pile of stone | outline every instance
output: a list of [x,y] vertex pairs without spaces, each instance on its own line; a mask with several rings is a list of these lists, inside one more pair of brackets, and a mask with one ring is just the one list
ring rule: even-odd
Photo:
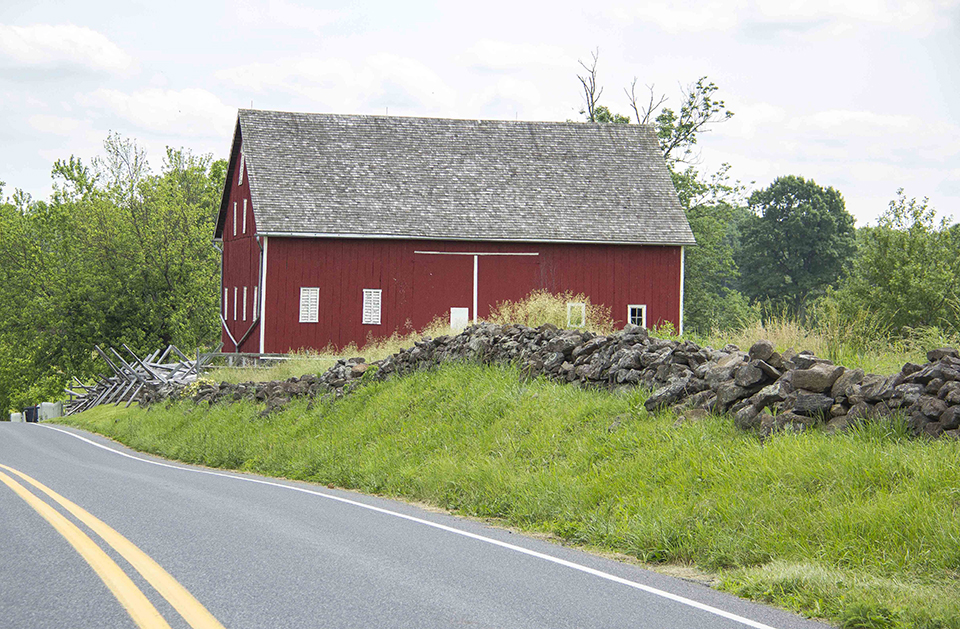
[[360,384],[360,379],[369,366],[363,357],[340,360],[323,374],[309,374],[280,381],[233,383],[224,382],[216,383],[203,379],[196,382],[194,386],[159,386],[146,388],[139,396],[139,404],[144,407],[168,400],[190,399],[196,404],[205,403],[210,405],[244,400],[265,403],[264,416],[281,409],[294,399],[303,398],[313,399],[328,394],[339,398]]
[[[311,374],[281,382],[230,384],[202,384],[190,393],[193,401],[212,403],[246,399],[264,402],[266,415],[296,398],[344,395],[365,380],[383,380],[457,361],[520,365],[524,377],[542,376],[582,386],[618,390],[644,387],[653,391],[645,405],[650,412],[672,407],[687,420],[708,414],[731,414],[737,426],[767,435],[783,430],[803,430],[823,423],[828,431],[842,431],[858,423],[879,420],[898,411],[906,416],[915,435],[960,437],[960,356],[954,348],[931,350],[927,365],[906,364],[898,374],[882,376],[840,366],[807,352],[777,352],[769,341],[758,341],[746,352],[730,344],[718,350],[691,342],[652,338],[643,328],[632,326],[609,336],[578,330],[561,330],[549,324],[537,327],[483,323],[468,327],[459,335],[427,338],[380,361],[367,364],[362,357],[341,360],[322,375]],[[142,405],[183,394],[179,391],[152,389],[141,394]]]

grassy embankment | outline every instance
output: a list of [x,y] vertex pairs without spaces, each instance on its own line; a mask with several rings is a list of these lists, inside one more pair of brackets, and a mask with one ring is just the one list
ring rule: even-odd
[[633,556],[646,563],[694,566],[713,575],[722,589],[836,621],[846,627],[960,627],[960,444],[946,441],[931,443],[907,439],[895,424],[837,436],[816,432],[778,436],[763,443],[720,417],[676,426],[670,413],[652,416],[643,411],[644,391],[621,396],[538,380],[522,382],[516,368],[452,365],[385,383],[374,383],[339,401],[316,404],[310,411],[300,402],[267,419],[258,419],[259,407],[247,403],[209,407],[183,403],[143,410],[102,407],[62,421],[110,436],[137,449],[188,462],[298,479],[416,500],[528,530],[553,534],[564,541]]

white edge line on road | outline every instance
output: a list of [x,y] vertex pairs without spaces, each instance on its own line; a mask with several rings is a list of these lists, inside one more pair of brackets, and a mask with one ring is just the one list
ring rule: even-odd
[[512,544],[423,519],[341,497],[305,488],[243,476],[170,464],[138,457],[109,447],[67,430],[40,423],[40,426],[63,433],[97,447],[131,459],[158,466],[196,473],[232,479],[305,493],[391,516],[490,544],[559,565],[677,602],[757,629],[776,629],[770,626],[706,604],[656,588],[642,584],[596,569]]

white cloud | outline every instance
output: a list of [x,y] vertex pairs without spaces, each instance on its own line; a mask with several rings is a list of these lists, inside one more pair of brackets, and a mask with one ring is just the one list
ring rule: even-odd
[[[703,143],[706,173],[725,161],[735,165],[734,176],[746,176],[757,181],[757,187],[765,187],[777,176],[793,174],[815,179],[820,185],[833,185],[844,194],[849,208],[861,224],[873,221],[884,209],[898,187],[905,187],[909,195],[947,198],[960,196],[960,186],[942,165],[960,162],[960,125],[913,115],[895,115],[866,110],[831,109],[799,115],[763,102],[741,105],[732,121],[719,126]],[[940,208],[946,215],[957,210],[942,203]]]
[[228,137],[232,131],[236,116],[236,109],[226,105],[215,95],[203,89],[190,88],[177,91],[152,88],[130,93],[109,89],[100,89],[85,95],[79,95],[77,99],[81,105],[105,110],[126,120],[140,129],[182,137]]
[[417,102],[425,104],[429,109],[443,108],[452,106],[456,99],[456,93],[429,67],[414,59],[386,53],[369,57],[367,61],[368,66],[376,73],[381,83],[386,82],[393,83]]
[[576,60],[570,57],[562,48],[553,45],[523,43],[519,44],[486,39],[482,39],[466,50],[462,58],[468,64],[481,69],[499,71],[527,70],[532,66],[552,66],[568,68],[576,67]]
[[218,78],[235,86],[259,92],[279,90],[304,96],[317,102],[322,109],[350,112],[380,110],[386,107],[421,112],[436,112],[453,106],[456,100],[456,92],[437,74],[426,65],[417,60],[388,53],[370,56],[360,61],[350,61],[338,58],[304,58],[280,60],[274,63],[258,63],[223,70],[217,73]]
[[881,161],[902,164],[919,164],[960,158],[960,126],[947,123],[930,121],[914,116],[880,114],[868,111],[830,110],[793,118],[782,128],[798,138],[804,138],[811,141],[804,146],[804,153],[839,159],[868,159],[875,162]]
[[789,124],[789,128],[796,130],[805,129],[815,129],[832,132],[841,132],[847,134],[875,134],[885,130],[897,132],[907,130],[922,124],[920,120],[910,116],[902,115],[888,115],[867,111],[828,110],[819,112],[806,116],[794,118]]
[[89,70],[115,72],[129,69],[133,64],[133,58],[103,35],[88,28],[69,24],[63,25],[40,24],[22,27],[0,24],[0,66],[19,68],[59,69],[64,68],[84,68]]
[[[502,76],[494,83],[474,93],[467,100],[462,114],[458,114],[459,117],[494,118],[513,119],[517,117],[525,119],[563,119],[563,115],[557,116],[556,107],[549,107],[553,103],[545,103],[540,90],[534,82],[521,80],[511,76]],[[553,114],[551,118],[542,118],[547,108]]]
[[72,118],[51,115],[38,114],[28,117],[28,124],[33,128],[44,133],[71,137],[82,125],[82,121]]
[[282,0],[269,0],[265,2],[242,2],[233,9],[242,22],[260,27],[271,25],[289,28],[317,31],[343,18],[344,12],[324,9],[317,9]]
[[726,31],[745,26],[764,26],[796,32],[818,32],[825,28],[826,33],[836,34],[849,30],[853,23],[869,23],[893,27],[903,30],[924,32],[948,26],[949,15],[960,7],[960,0],[915,0],[908,2],[893,0],[732,0],[709,2],[694,0],[677,0],[669,2],[642,3],[635,8],[610,10],[615,19],[634,19],[654,23],[667,33],[683,33],[713,31]]

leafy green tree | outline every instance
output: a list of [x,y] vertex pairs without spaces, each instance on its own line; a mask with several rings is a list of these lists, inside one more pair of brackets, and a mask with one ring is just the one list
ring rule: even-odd
[[936,210],[929,205],[928,199],[907,198],[899,188],[896,198],[879,218],[876,226],[860,228],[857,235],[857,253],[849,273],[834,296],[847,315],[854,315],[860,309],[881,315],[896,333],[906,329],[937,325],[957,332],[960,312],[960,227],[949,225],[946,219],[936,221]]
[[626,124],[630,124],[630,117],[615,113],[605,106],[601,105],[597,105],[594,111],[594,122],[601,123]]
[[697,205],[687,209],[687,218],[697,240],[697,246],[686,249],[684,317],[686,329],[705,335],[714,330],[732,329],[742,327],[758,317],[757,311],[751,307],[746,297],[737,290],[740,274],[735,259],[738,238],[737,225],[737,216],[743,212],[743,208],[722,202],[711,205]]
[[56,398],[70,375],[86,377],[104,368],[90,355],[94,344],[119,346],[123,342],[140,354],[172,343],[185,348],[214,345],[218,339],[217,311],[218,253],[210,243],[226,170],[226,162],[169,148],[159,174],[151,174],[144,152],[132,141],[113,134],[104,143],[105,152],[89,167],[74,157],[54,163],[51,201],[37,203],[19,191],[0,205],[0,409],[15,408],[44,399]]
[[706,178],[690,165],[683,170],[671,169],[674,184],[688,221],[697,241],[697,246],[686,248],[684,313],[685,329],[703,334],[716,330],[739,328],[757,319],[758,312],[739,291],[740,272],[736,260],[741,240],[739,227],[748,211],[744,206],[744,186],[729,177],[730,165],[724,164],[717,172]]
[[[672,169],[679,163],[690,164],[696,162],[699,156],[694,149],[701,134],[709,131],[708,126],[731,118],[735,114],[726,108],[725,102],[714,97],[719,88],[705,77],[701,77],[694,83],[683,89],[682,101],[678,111],[665,107],[656,115],[655,122],[659,142],[665,158]],[[651,105],[642,110],[644,115],[640,118],[641,110],[638,106],[634,91],[635,81],[627,94],[639,120],[648,120],[657,110]],[[654,101],[652,86],[650,104]],[[660,103],[666,102],[661,98]]]
[[846,211],[842,195],[831,187],[823,188],[812,181],[796,176],[784,176],[777,179],[766,189],[754,192],[749,199],[749,206],[753,213],[742,225],[742,249],[739,260],[742,290],[751,299],[784,308],[796,316],[803,316],[805,305],[812,299],[824,294],[828,286],[836,283],[855,250],[854,218]]

